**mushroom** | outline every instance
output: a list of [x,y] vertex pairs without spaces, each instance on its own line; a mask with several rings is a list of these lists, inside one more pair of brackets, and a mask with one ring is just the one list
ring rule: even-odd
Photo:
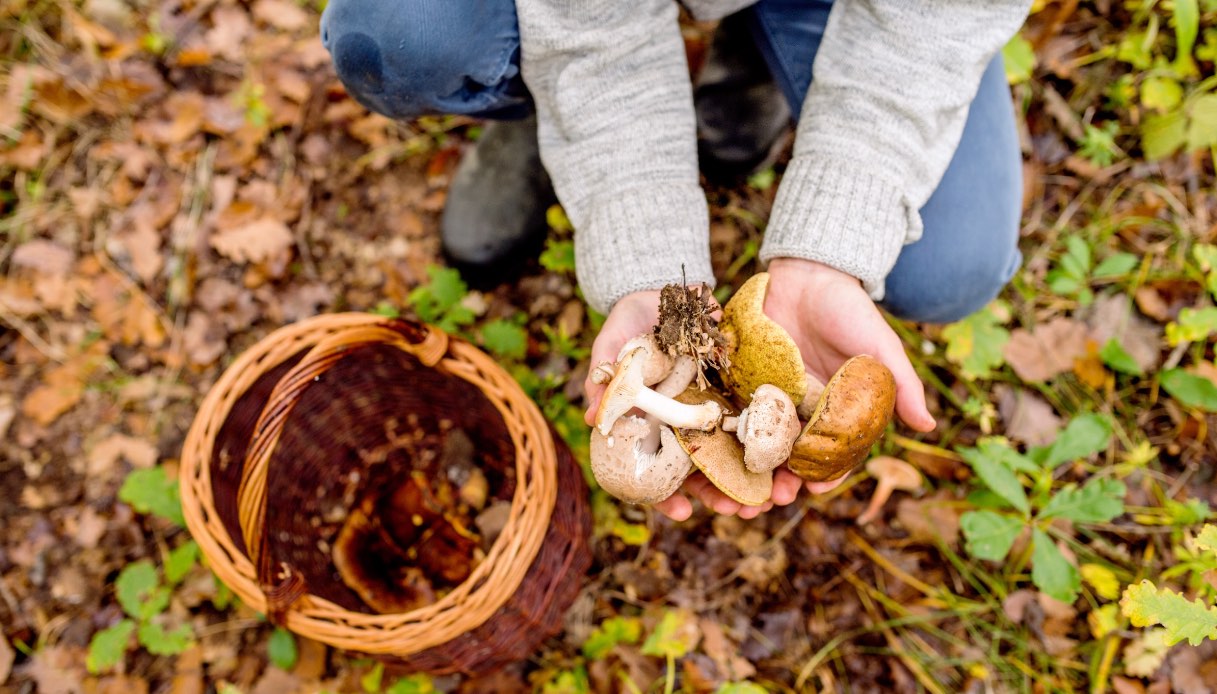
[[883,505],[890,497],[894,490],[915,491],[920,488],[922,481],[919,471],[907,462],[890,456],[878,456],[868,461],[865,466],[869,474],[877,480],[877,486],[866,509],[856,520],[857,525],[869,524],[876,519]]
[[687,355],[681,355],[675,359],[671,371],[664,379],[654,386],[654,390],[659,394],[669,398],[674,398],[683,392],[693,382],[696,377],[698,369],[697,361],[692,357]]
[[[644,351],[644,360],[645,366],[642,379],[643,384],[647,386],[655,385],[668,376],[674,367],[675,358],[660,349],[653,333],[645,333],[631,339],[624,344],[617,355],[618,363],[628,354],[640,348]],[[602,361],[591,371],[591,378],[593,383],[602,384],[609,382],[616,370],[614,362]]]
[[807,389],[804,366],[800,350],[790,335],[779,325],[764,314],[763,308],[769,277],[768,273],[758,273],[745,282],[724,306],[722,321],[718,327],[728,342],[730,367],[722,372],[724,382],[736,397],[745,402],[762,384],[772,384],[784,390],[795,404],[804,400]]
[[627,415],[618,419],[606,437],[593,428],[590,445],[590,461],[592,473],[601,488],[618,499],[633,504],[652,504],[667,498],[676,492],[693,468],[693,463],[675,439],[673,431],[667,426],[638,417]]
[[744,463],[750,471],[757,473],[770,471],[786,462],[790,455],[794,442],[800,434],[801,426],[794,403],[782,389],[770,384],[763,384],[752,394],[751,403],[736,416],[724,416],[721,426],[724,431],[734,431],[744,447]]
[[872,446],[882,435],[894,413],[896,386],[893,375],[880,361],[868,355],[860,355],[847,360],[831,378],[818,399],[814,411],[794,444],[788,465],[798,476],[811,481],[830,481],[845,475],[867,457]]
[[[678,429],[674,432],[677,440],[696,466],[715,487],[734,500],[742,504],[752,506],[761,505],[770,499],[772,492],[773,476],[772,471],[758,473],[750,471],[744,464],[744,449],[737,436],[718,427],[714,427],[709,431],[700,431],[688,429]],[[676,398],[680,401],[692,404],[711,402],[726,410],[728,404],[725,398],[710,390],[703,391],[691,386]]]
[[722,408],[717,402],[707,402],[696,405],[685,404],[664,396],[643,385],[643,374],[645,367],[645,354],[642,348],[636,348],[618,362],[614,375],[608,384],[596,416],[595,425],[601,434],[607,436],[617,419],[632,408],[637,407],[672,427],[705,430],[713,428],[721,420]]
[[823,391],[825,386],[817,377],[810,373],[805,373],[805,377],[807,386],[805,398],[797,405],[797,413],[800,420],[805,421],[810,420],[815,411],[815,408],[819,398]]
[[332,560],[343,582],[366,604],[378,613],[384,614],[405,612],[433,602],[435,598],[434,590],[420,569],[409,565],[403,549],[390,538],[377,519],[376,499],[370,495],[350,511],[333,545]]

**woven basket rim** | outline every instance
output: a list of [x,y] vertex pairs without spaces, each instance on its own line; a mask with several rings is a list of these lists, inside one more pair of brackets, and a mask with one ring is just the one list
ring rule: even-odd
[[[446,351],[434,368],[475,385],[502,415],[516,452],[517,483],[507,524],[473,574],[441,599],[416,610],[394,614],[355,613],[311,593],[298,600],[284,615],[285,625],[292,631],[337,647],[380,655],[406,655],[437,646],[481,625],[509,600],[539,552],[556,500],[556,450],[545,418],[509,374],[482,351],[458,338],[449,338]],[[392,325],[394,321],[374,314],[341,313],[318,316],[279,328],[239,355],[228,367],[204,399],[188,433],[182,452],[180,472],[182,505],[187,526],[215,573],[250,607],[266,614],[269,603],[258,582],[256,567],[236,546],[216,512],[209,469],[216,439],[234,403],[263,374],[330,335],[371,326]]]

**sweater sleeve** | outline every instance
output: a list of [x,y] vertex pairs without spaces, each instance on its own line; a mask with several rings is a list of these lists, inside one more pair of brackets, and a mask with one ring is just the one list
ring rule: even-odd
[[883,298],[884,282],[904,244],[920,239],[922,224],[919,212],[939,183],[960,141],[968,111],[987,64],[1025,20],[1028,0],[936,0],[919,2],[888,0],[836,0],[814,66],[814,76],[799,119],[793,156],[779,189],[760,254],[764,262],[776,257],[797,257],[822,262],[859,278],[875,300]]
[[541,155],[560,199],[575,228],[576,266],[582,293],[593,308],[606,313],[619,298],[634,291],[659,288],[682,278],[682,265],[687,281],[714,283],[709,254],[707,204],[698,179],[692,91],[675,2],[663,0],[624,3],[613,0],[528,0],[517,3],[521,39],[523,76],[536,104]]

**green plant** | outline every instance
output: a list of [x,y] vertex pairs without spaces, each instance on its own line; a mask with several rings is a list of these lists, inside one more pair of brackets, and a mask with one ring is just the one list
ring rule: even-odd
[[[1142,627],[1161,624],[1166,630],[1166,643],[1172,645],[1186,639],[1194,647],[1206,639],[1217,640],[1217,607],[1207,606],[1199,599],[1191,600],[1169,589],[1159,587],[1149,580],[1143,580],[1138,584],[1129,586],[1125,591],[1120,603],[1122,612],[1135,627]],[[1207,555],[1204,559],[1217,567],[1217,526],[1206,525],[1192,543],[1194,553]]]
[[942,334],[947,342],[946,356],[948,360],[960,366],[964,377],[971,380],[989,378],[994,370],[1004,363],[1002,351],[1011,334],[1002,326],[1009,318],[1009,306],[1000,299],[984,309],[944,328]]
[[1087,457],[1108,447],[1112,434],[1112,425],[1105,416],[1090,414],[1074,418],[1051,446],[1033,448],[1025,456],[1000,439],[984,439],[975,447],[958,450],[985,486],[968,497],[977,509],[964,514],[960,521],[968,553],[977,558],[993,561],[1004,561],[1020,536],[1030,534],[1026,548],[1011,565],[1017,569],[1031,560],[1033,584],[1048,595],[1065,602],[1072,602],[1080,591],[1082,575],[1058,547],[1052,536],[1060,534],[1052,521],[1062,519],[1079,524],[1105,523],[1124,513],[1124,482],[1096,475],[1082,485],[1068,484],[1058,488],[1054,484],[1057,469],[1064,464]]
[[[194,642],[193,632],[189,624],[180,624],[171,629],[166,629],[167,620],[164,614],[170,603],[172,589],[186,574],[180,567],[187,562],[181,557],[197,557],[198,549],[193,541],[188,541],[174,550],[167,562],[163,583],[154,563],[148,560],[132,562],[123,568],[115,582],[115,595],[127,618],[95,634],[90,644],[86,665],[90,672],[97,673],[114,667],[124,658],[133,633],[140,644],[152,655],[174,655],[182,652]],[[168,567],[174,567],[172,573]]]
[[412,290],[407,297],[407,302],[421,321],[435,325],[446,332],[455,333],[461,328],[472,324],[476,318],[476,313],[470,308],[462,303],[468,292],[468,287],[456,269],[429,266],[427,270],[429,282]]
[[1100,126],[1095,126],[1089,123],[1084,125],[1083,137],[1079,143],[1079,154],[1093,163],[1097,166],[1104,167],[1111,165],[1117,157],[1124,154],[1115,141],[1115,137],[1119,133],[1120,125],[1117,121],[1109,121]]
[[119,499],[140,513],[153,515],[167,520],[182,528],[186,525],[182,513],[178,480],[169,478],[162,466],[133,470],[125,480],[118,493]]

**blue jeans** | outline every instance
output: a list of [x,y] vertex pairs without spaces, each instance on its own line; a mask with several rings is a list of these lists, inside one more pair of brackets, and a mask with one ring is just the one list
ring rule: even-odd
[[[516,118],[526,115],[532,107],[519,70],[520,44],[514,0],[330,0],[321,19],[322,41],[332,55],[338,75],[354,98],[368,108],[390,117],[406,119],[429,113],[457,113],[489,118]],[[939,186],[921,210],[925,230],[920,240],[904,247],[887,281],[883,308],[904,319],[938,323],[955,321],[985,306],[1010,280],[1022,261],[1018,245],[1022,190],[1021,163],[1010,95],[999,55],[987,67],[969,113],[960,144]],[[795,115],[799,113],[812,78],[812,68],[832,4],[827,0],[761,0],[745,10],[758,45]]]

